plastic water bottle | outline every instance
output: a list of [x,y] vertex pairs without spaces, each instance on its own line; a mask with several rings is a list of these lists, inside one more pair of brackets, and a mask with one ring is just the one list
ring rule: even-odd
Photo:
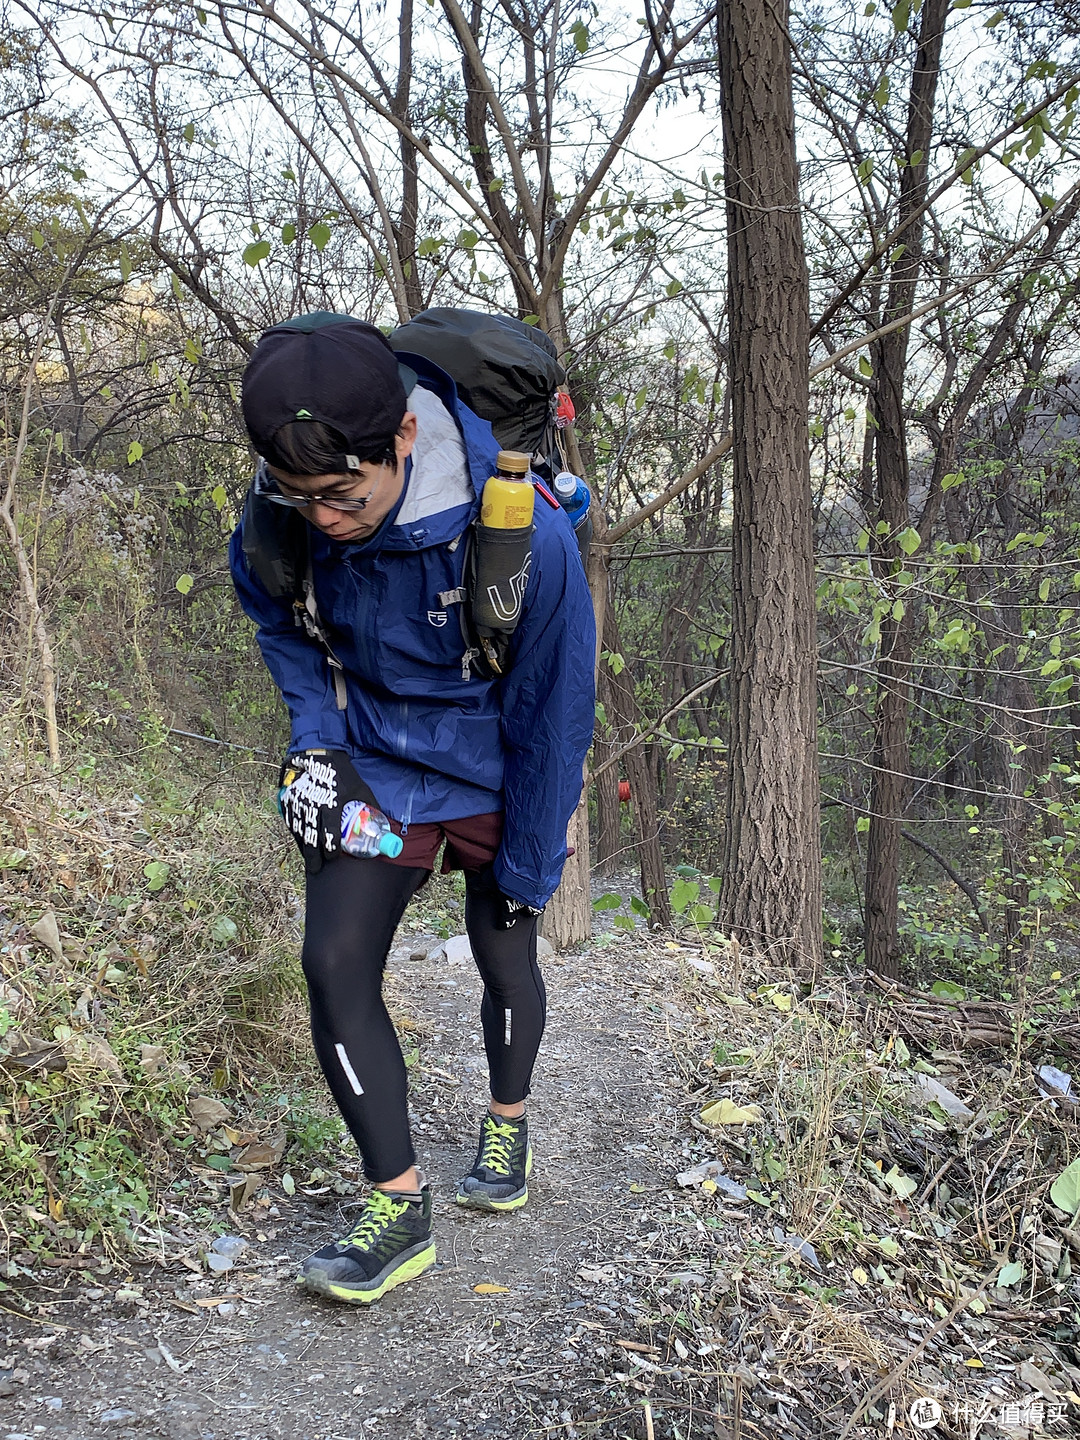
[[591,492],[585,481],[571,472],[564,470],[554,477],[553,486],[557,497],[563,509],[568,515],[574,528],[583,560],[587,553],[592,533],[592,523],[590,513]]
[[563,471],[555,476],[553,483],[556,495],[562,507],[569,516],[575,529],[588,512],[591,496],[589,488],[583,479],[568,471]]
[[343,806],[341,828],[342,849],[353,856],[396,858],[404,848],[400,837],[392,831],[389,821],[381,811],[358,800],[350,800]]

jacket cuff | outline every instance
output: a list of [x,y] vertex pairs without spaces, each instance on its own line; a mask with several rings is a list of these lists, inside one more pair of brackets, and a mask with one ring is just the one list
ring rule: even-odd
[[545,891],[538,889],[536,880],[518,875],[508,865],[500,854],[496,856],[493,866],[493,874],[500,891],[504,896],[520,904],[541,909],[548,903],[554,891]]

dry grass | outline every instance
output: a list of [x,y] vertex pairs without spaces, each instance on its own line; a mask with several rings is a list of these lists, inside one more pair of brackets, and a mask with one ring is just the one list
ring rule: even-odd
[[[654,940],[658,960],[677,956],[693,1021],[681,1031],[664,1022],[685,1086],[691,1162],[714,1161],[749,1193],[741,1201],[709,1185],[693,1187],[658,1216],[649,1258],[652,1313],[641,1327],[653,1368],[633,1363],[627,1387],[650,1400],[656,1435],[842,1435],[856,1425],[886,1424],[921,1395],[936,1396],[947,1409],[939,1434],[950,1435],[949,1407],[1024,1399],[1040,1383],[1076,1418],[1080,1405],[1080,1237],[1049,1201],[1049,1184],[1080,1151],[1076,1111],[1058,1109],[1039,1095],[1033,1067],[1064,1052],[1047,1050],[1048,1025],[1009,1028],[999,1049],[948,1044],[958,1029],[936,997],[921,1028],[918,998],[883,999],[878,989],[832,975],[810,992],[791,976],[723,945]],[[909,1098],[912,1085],[928,1072],[969,1104],[973,1115],[959,1122]],[[724,1098],[759,1111],[758,1121],[729,1127],[702,1123],[701,1108]],[[998,1282],[1004,1264],[1023,1267],[1014,1284]]]

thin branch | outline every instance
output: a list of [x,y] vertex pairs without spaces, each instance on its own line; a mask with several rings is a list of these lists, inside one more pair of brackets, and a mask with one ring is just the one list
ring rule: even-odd
[[723,677],[723,673],[717,673],[688,692],[654,724],[634,737],[635,738],[610,755],[590,772],[589,779],[594,780],[616,764],[629,753],[658,734],[670,720],[683,708],[718,682]]
[[990,927],[986,913],[979,900],[978,894],[974,886],[963,878],[943,855],[932,846],[909,830],[901,829],[900,834],[906,841],[923,851],[936,861],[955,885],[966,895],[978,919],[982,932],[989,935]]
[[1080,82],[1074,73],[1070,78],[982,146],[970,152],[945,176],[920,207],[914,210],[867,255],[848,284],[834,298],[811,329],[811,339],[815,338],[857,289],[873,267],[893,249],[906,228],[920,219],[936,202],[973,164],[993,151],[1002,141],[1023,128],[1037,115],[1061,98]]

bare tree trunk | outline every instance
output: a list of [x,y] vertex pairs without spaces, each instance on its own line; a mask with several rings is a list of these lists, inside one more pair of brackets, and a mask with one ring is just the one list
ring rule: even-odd
[[[594,779],[597,812],[596,843],[594,850],[594,871],[599,875],[610,875],[615,868],[620,847],[621,829],[621,812],[618,791],[619,784],[617,767],[612,765]],[[604,764],[614,752],[615,746],[609,736],[597,739],[594,749],[594,762],[597,767]],[[605,712],[610,716],[613,706],[611,690],[605,679],[601,678],[601,694]]]
[[[906,805],[909,773],[908,718],[910,699],[911,615],[888,615],[881,619],[870,823],[867,854],[865,952],[867,969],[892,977],[899,974],[898,895],[900,872],[900,829]],[[929,183],[928,166],[943,37],[951,0],[924,0],[910,92],[905,165],[901,181],[897,224],[904,227],[903,244],[891,272],[884,323],[910,312],[922,266],[923,219],[915,219],[925,204]],[[873,377],[870,411],[873,419],[876,489],[873,519],[887,527],[879,538],[871,525],[874,571],[886,583],[903,564],[898,538],[909,525],[909,473],[904,391],[909,331],[906,325],[879,340],[872,349]]]
[[815,602],[808,436],[808,280],[800,216],[786,6],[762,6],[755,0],[728,0],[718,23],[727,204],[730,355],[734,445],[730,750],[728,808],[721,914],[723,926],[745,943],[813,974],[820,961],[822,937],[819,795],[817,769]]
[[411,122],[409,113],[413,62],[413,0],[402,0],[399,18],[399,59],[397,83],[391,111],[401,123],[398,137],[402,172],[402,198],[396,238],[404,275],[406,305],[411,316],[415,316],[423,307],[423,296],[416,254],[419,204],[418,153],[410,135]]
[[37,652],[40,669],[40,689],[47,746],[51,764],[58,768],[61,760],[56,712],[56,674],[53,654],[32,568],[15,517],[15,488],[27,444],[31,396],[47,329],[52,317],[55,301],[44,324],[27,371],[19,431],[14,453],[10,460],[6,487],[0,507],[0,515],[15,561],[21,596],[26,609],[29,629]]
[[[587,809],[588,775],[586,770],[582,799],[571,823],[568,835],[568,845],[575,852],[568,857],[560,885],[546,911],[542,932],[559,950],[590,940],[592,932],[590,840]],[[595,542],[589,556],[587,571],[596,624],[597,643],[593,660],[595,680],[607,605],[608,575],[608,558],[606,548]],[[574,431],[570,429],[563,433],[571,464],[579,475],[585,473]],[[603,514],[597,513],[594,522],[594,538],[602,539],[605,526]],[[565,331],[556,337],[561,350],[565,344]]]
[[[655,774],[650,763],[647,745],[635,745],[626,751],[623,761],[631,789],[631,800],[637,835],[636,847],[640,866],[642,896],[651,911],[650,924],[655,928],[671,927],[673,920],[668,893],[665,866],[659,835],[660,828]],[[629,733],[639,725],[640,716],[629,670],[625,667],[617,673],[612,669],[609,679],[616,727]],[[613,654],[620,650],[618,627],[610,610],[607,614],[604,634],[605,646]]]

